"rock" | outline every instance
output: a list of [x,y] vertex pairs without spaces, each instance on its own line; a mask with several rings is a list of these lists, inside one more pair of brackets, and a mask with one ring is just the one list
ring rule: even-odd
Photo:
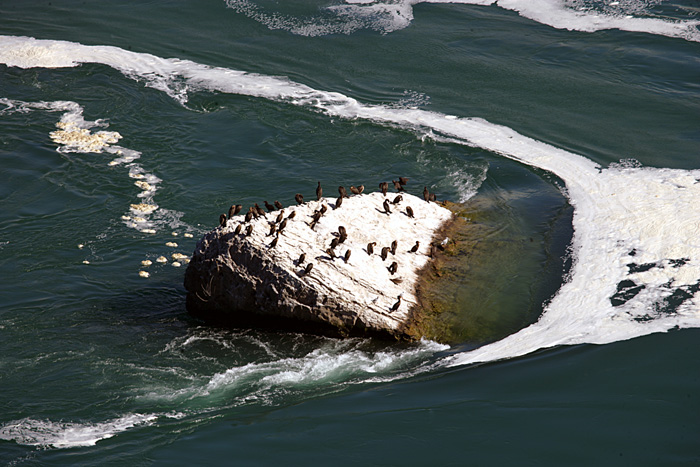
[[[383,204],[385,198],[380,192],[347,197],[338,209],[333,209],[337,200],[327,198],[284,208],[285,227],[281,232],[269,235],[279,210],[252,220],[235,233],[237,225],[244,224],[244,216],[236,216],[207,234],[198,242],[185,275],[185,286],[188,291],[187,310],[194,316],[211,322],[241,326],[257,326],[297,330],[340,336],[369,335],[413,339],[421,337],[415,334],[415,320],[421,312],[415,286],[430,260],[431,244],[443,241],[436,238],[454,219],[452,211],[404,192],[402,201],[386,213]],[[397,241],[396,253],[383,262],[379,254],[383,246],[390,247],[393,241]],[[344,226],[347,237],[330,252],[331,240],[341,237],[340,226]],[[329,208],[314,225],[312,216],[324,205]],[[369,242],[377,242],[372,255],[366,249]],[[417,241],[421,243],[416,253],[410,251]],[[244,234],[247,226],[253,226],[250,236]],[[297,262],[303,252],[306,258],[303,263]],[[407,206],[412,208],[413,218],[407,214]],[[353,253],[345,260],[347,249]],[[314,264],[307,274],[308,263]]]

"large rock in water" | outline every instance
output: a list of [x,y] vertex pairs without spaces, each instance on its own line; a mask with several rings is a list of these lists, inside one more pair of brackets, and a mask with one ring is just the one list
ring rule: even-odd
[[[282,209],[287,226],[278,234],[268,234],[281,211],[275,211],[245,224],[243,215],[236,216],[207,234],[198,242],[185,275],[188,311],[194,316],[212,322],[242,326],[248,325],[298,330],[333,335],[371,335],[413,339],[419,337],[409,331],[421,309],[415,292],[418,280],[430,260],[431,244],[441,242],[440,233],[454,218],[452,212],[438,204],[404,193],[402,202],[392,204],[396,194],[371,193],[344,198],[341,206],[336,208],[336,200],[324,199]],[[348,238],[333,249],[336,257],[332,258],[327,251],[333,239],[338,237],[340,225],[345,227]],[[390,247],[393,241],[397,242],[396,252],[381,260],[382,247]],[[325,204],[327,209],[312,230],[313,214]],[[391,213],[387,214],[383,206],[384,200],[389,200]],[[367,245],[376,241],[373,254],[368,254]],[[417,241],[421,243],[416,252],[409,252]],[[397,267],[393,275],[389,268],[395,261]],[[346,263],[344,256],[349,249],[351,254]],[[246,235],[248,226],[252,226],[252,234]],[[309,272],[304,272],[310,262],[313,266]],[[298,261],[302,252],[305,256],[303,263]],[[409,205],[415,217],[408,215]]]

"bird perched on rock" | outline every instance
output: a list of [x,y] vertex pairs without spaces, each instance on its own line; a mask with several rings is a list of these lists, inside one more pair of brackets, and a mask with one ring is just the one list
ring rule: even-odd
[[402,195],[397,195],[394,199],[392,203],[395,204],[397,204],[403,200],[403,199]]
[[415,245],[411,248],[409,252],[412,253],[418,252],[417,251],[419,247],[420,243],[419,241],[418,241],[416,241]]
[[252,211],[248,211],[245,216],[245,222],[247,223],[251,221],[253,217],[253,215]]
[[268,210],[269,212],[273,212],[276,209],[275,206],[269,203],[265,200],[264,202],[265,206]]
[[276,224],[272,224],[270,227],[270,232],[269,230],[268,236],[275,234],[276,230]]
[[341,197],[342,198],[346,198],[348,197],[346,189],[343,186],[339,186],[338,189],[339,193]]
[[345,241],[348,237],[346,233],[341,233],[339,237],[338,236],[339,243],[344,243]]
[[280,210],[283,209],[283,205],[277,200],[274,201],[274,206],[278,209]]
[[367,253],[368,255],[372,255],[374,250],[374,245],[376,245],[376,242],[371,242],[367,244]]
[[386,196],[388,189],[388,182],[383,182],[379,184],[379,187],[383,195]]
[[407,184],[409,180],[409,178],[405,177],[399,177],[399,183],[403,186]]
[[401,304],[401,295],[398,296],[398,301],[391,307],[390,311],[393,312],[397,311]]
[[402,186],[399,181],[392,180],[392,184],[393,183],[396,190],[400,192],[400,191],[404,191],[404,190]]
[[266,214],[264,210],[257,204],[259,203],[255,203],[254,207],[259,216],[264,217],[266,216]]
[[395,261],[389,266],[388,270],[392,275],[397,272],[398,267],[398,263]]
[[292,220],[296,215],[296,211],[292,211],[287,217],[288,220]]
[[330,249],[335,249],[338,245],[340,243],[338,238],[333,238],[331,241],[330,245]]
[[358,194],[362,194],[364,190],[364,185],[360,185],[357,187],[358,193]]
[[328,208],[326,204],[322,205],[318,212],[320,212],[323,216],[327,210]]
[[408,217],[413,218],[414,218],[414,213],[411,207],[409,206],[407,206],[406,209],[406,213]]
[[391,213],[391,210],[389,206],[389,202],[388,200],[384,200],[383,205],[384,209],[387,215]]
[[318,200],[319,202],[322,197],[323,192],[320,181],[318,181],[318,185],[316,189],[317,202]]
[[298,259],[296,263],[300,265],[304,263],[306,255],[304,254],[306,253],[302,253]]
[[354,186],[350,186],[351,193],[356,194],[354,195],[359,195],[360,193],[359,189]]
[[341,226],[338,227],[338,230],[339,236],[347,236],[347,231],[345,227],[341,225]]
[[396,253],[397,248],[398,244],[397,240],[393,240],[391,244],[391,250],[392,255],[395,255]]
[[284,216],[284,212],[282,210],[278,215],[275,221],[277,223],[281,222],[283,220]]
[[341,195],[336,201],[335,208],[333,209],[338,209],[342,204],[343,198]]
[[423,196],[426,202],[430,200],[430,194],[428,188],[427,190],[427,186],[425,186],[423,192]]
[[253,225],[251,224],[246,227],[246,236],[250,236],[253,230]]
[[287,219],[285,219],[279,224],[278,228],[278,232],[280,232],[286,227],[287,223]]
[[251,213],[252,217],[256,219],[259,217],[259,214],[257,210],[254,206],[250,206],[248,212]]
[[319,211],[316,211],[312,217],[312,221],[313,223],[317,223],[320,219],[322,215],[323,214]]
[[383,247],[381,251],[381,255],[382,261],[386,260],[387,257],[390,250],[390,248],[388,247]]
[[277,244],[279,239],[279,235],[275,237],[270,244],[269,248],[274,248]]
[[299,205],[303,204],[303,195],[302,195],[298,193],[296,194],[295,195],[295,199],[298,204]]
[[436,202],[437,200],[436,195],[435,193],[431,193],[429,196],[429,200],[432,201]]
[[305,274],[309,274],[313,268],[313,263],[308,263],[306,267],[305,268],[304,272]]
[[235,232],[233,232],[237,235],[240,234],[242,228],[242,224],[238,224],[235,229]]
[[326,253],[331,257],[329,258],[334,259],[336,256],[334,250],[330,248],[328,248],[327,250],[326,248]]
[[220,225],[221,227],[225,227],[227,222],[226,214],[221,214],[220,217],[219,222],[220,220]]
[[236,205],[232,205],[229,209],[228,214],[228,219],[232,219],[235,214]]
[[347,263],[348,262],[351,255],[351,250],[348,249],[345,253],[344,258],[345,263]]

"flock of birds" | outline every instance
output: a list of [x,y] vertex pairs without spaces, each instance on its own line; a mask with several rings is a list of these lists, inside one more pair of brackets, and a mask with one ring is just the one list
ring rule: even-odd
[[[260,217],[267,218],[267,214],[279,211],[273,222],[269,222],[270,229],[268,235],[276,237],[269,243],[269,248],[276,248],[280,235],[287,225],[296,215],[296,211],[292,211],[288,216],[284,217],[284,207],[277,199],[273,204],[263,201],[268,213],[256,203],[248,209],[245,215],[244,222],[237,225],[234,232],[236,236],[243,232],[243,224],[247,224],[244,233],[245,237],[251,235],[253,228],[252,220]],[[385,198],[383,204],[384,212],[389,216],[392,212],[392,206],[398,205],[403,199],[401,193],[410,179],[404,177],[399,177],[398,181],[392,180],[394,187],[399,194],[391,201],[387,197],[389,186],[388,182],[383,182],[378,185]],[[333,232],[334,237],[325,251],[331,261],[340,257],[335,252],[336,248],[347,240],[347,229],[343,226],[339,226],[337,233]],[[228,214],[220,214],[220,227],[225,227],[230,219],[239,214],[243,206],[239,204],[230,206]],[[328,211],[328,206],[324,204],[314,212],[308,225],[313,231],[322,217]],[[390,245],[381,248],[380,256],[383,262],[388,258],[389,254],[395,255],[399,244],[395,239]],[[333,209],[340,209],[344,198],[349,198],[346,189],[342,186],[338,186],[339,195]],[[437,201],[435,193],[430,193],[426,185],[423,191],[423,197],[426,202]],[[315,265],[309,261],[298,275],[306,275],[310,273]],[[351,193],[355,195],[363,194],[364,185],[356,186],[350,186]],[[398,271],[398,263],[394,260],[387,269],[392,276]],[[320,180],[316,189],[316,198],[319,202],[324,195]],[[374,252],[375,242],[369,242],[365,250],[370,257]],[[412,219],[415,215],[411,206],[405,206],[405,214]],[[300,267],[305,263],[306,254],[302,253],[295,263]],[[401,306],[401,294],[396,303],[390,308],[390,312],[395,312]],[[408,252],[416,254],[421,244],[417,240],[415,244]],[[298,205],[304,204],[303,195],[296,193],[295,198]],[[351,255],[351,250],[347,249],[342,257],[347,264]],[[430,256],[434,255],[435,246],[431,244]],[[400,279],[390,279],[396,283],[400,283]]]

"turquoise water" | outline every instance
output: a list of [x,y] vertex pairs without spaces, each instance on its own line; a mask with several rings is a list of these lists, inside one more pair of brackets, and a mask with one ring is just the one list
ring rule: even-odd
[[[331,463],[385,465],[412,464],[680,465],[700,463],[698,342],[700,266],[697,181],[700,177],[700,36],[695,2],[632,1],[500,2],[492,5],[395,2],[229,2],[151,2],[135,5],[86,2],[71,4],[25,2],[0,5],[0,304],[0,461],[12,465],[94,465]],[[449,346],[429,342],[398,344],[357,339],[345,341],[290,333],[210,328],[190,318],[185,310],[184,267],[174,267],[173,253],[191,254],[197,240],[232,203],[292,202],[295,192],[313,194],[318,179],[327,186],[376,183],[405,174],[417,195],[425,184],[447,200],[494,204],[517,254],[487,294],[473,301],[487,304],[495,344],[469,340]],[[119,133],[94,152],[51,136],[61,121],[69,128]],[[624,296],[624,279],[642,289]],[[154,206],[153,212],[130,209],[139,202]],[[633,273],[630,264],[648,265],[646,271]],[[470,301],[467,283],[461,301]],[[608,21],[614,28],[593,30]]]

